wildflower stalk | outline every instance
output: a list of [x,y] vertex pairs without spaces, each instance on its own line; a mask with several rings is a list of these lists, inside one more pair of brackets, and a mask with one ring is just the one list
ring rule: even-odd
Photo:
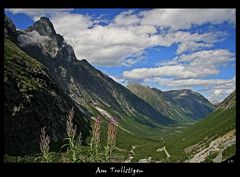
[[99,160],[99,156],[100,142],[101,125],[101,121],[100,117],[99,118],[98,116],[92,125],[92,137],[90,143],[90,161],[95,162],[93,161],[97,161]]
[[74,162],[77,160],[76,153],[77,148],[76,145],[75,138],[77,130],[76,125],[74,127],[73,123],[74,111],[74,107],[72,107],[72,108],[69,112],[67,116],[66,129],[67,134],[67,138],[64,138],[69,142],[63,146],[61,147],[68,146],[69,146],[69,150],[71,154],[71,157]]
[[47,127],[43,127],[42,129],[41,127],[40,142],[40,148],[42,155],[45,161],[46,160],[48,162],[50,162],[49,149],[50,137],[46,134],[46,130],[44,129]]
[[107,144],[105,148],[105,160],[108,161],[109,161],[112,155],[112,152],[115,146],[116,142],[116,138],[118,123],[114,118],[112,118],[109,120],[108,127],[108,131]]

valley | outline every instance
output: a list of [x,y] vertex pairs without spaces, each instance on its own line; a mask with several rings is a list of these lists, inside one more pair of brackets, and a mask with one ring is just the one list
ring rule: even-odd
[[[51,162],[63,163],[104,162],[133,163],[189,163],[212,162],[218,163],[226,160],[234,155],[236,150],[236,90],[232,93],[219,104],[215,106],[198,92],[187,89],[163,91],[138,84],[130,84],[125,87],[97,69],[84,59],[80,60],[76,57],[73,48],[65,41],[63,36],[57,34],[49,18],[43,17],[25,30],[18,30],[9,17],[4,16],[4,37],[4,136],[5,142],[4,147],[5,151],[4,160],[7,164],[21,162],[28,163]],[[50,138],[49,151],[49,156],[38,157],[41,153],[39,147],[39,137],[44,126]],[[75,111],[71,121],[69,119],[71,109]],[[69,128],[75,136],[68,134]],[[33,40],[37,33],[39,40]],[[97,135],[94,140],[94,130]],[[105,152],[110,152],[109,158]],[[23,43],[28,40],[32,42]],[[67,140],[69,144],[65,147]]]

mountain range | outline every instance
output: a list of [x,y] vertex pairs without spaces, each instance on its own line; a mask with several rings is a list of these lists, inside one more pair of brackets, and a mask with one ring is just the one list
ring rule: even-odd
[[[142,153],[143,156],[148,157],[154,157],[155,161],[166,162],[188,162],[193,163],[208,162],[206,163],[212,162],[217,163],[225,161],[232,157],[236,154],[236,102],[235,104],[236,96],[236,91],[235,91],[222,101],[217,108],[205,117],[197,122],[193,124],[188,126],[185,123],[185,128],[183,125],[175,127],[174,131],[179,131],[166,137],[161,138],[161,141],[149,144],[145,144],[140,147],[135,149],[136,154]],[[223,107],[222,105],[228,105]]]
[[202,118],[211,112],[214,108],[214,106],[204,97],[200,94],[194,91],[186,89],[182,90],[161,91],[155,88],[149,88],[148,86],[144,86],[137,84],[130,84],[126,87],[130,90],[135,94],[144,100],[157,110],[163,114],[164,116],[176,121],[179,122],[195,120],[198,120]]
[[[5,14],[4,21],[4,94],[5,98],[4,105],[4,129],[5,153],[17,155],[22,154],[27,154],[38,151],[39,134],[42,127],[46,126],[47,131],[56,147],[60,146],[62,141],[66,135],[66,115],[73,106],[75,111],[74,122],[77,126],[78,133],[82,134],[83,142],[87,144],[87,139],[90,135],[91,131],[91,122],[94,117],[99,115],[106,120],[114,116],[120,123],[120,128],[123,133],[118,136],[124,137],[126,136],[151,137],[154,131],[159,138],[158,132],[162,132],[166,128],[174,126],[184,123],[193,123],[204,118],[216,108],[208,100],[199,93],[186,89],[182,90],[162,91],[137,84],[130,84],[126,87],[116,82],[111,78],[94,67],[85,59],[80,59],[76,58],[73,48],[63,39],[65,38],[56,32],[52,23],[48,18],[42,17],[32,25],[25,30],[17,30],[13,22]],[[233,101],[226,101],[219,105],[217,109],[220,107],[232,108],[231,105],[236,103]]]

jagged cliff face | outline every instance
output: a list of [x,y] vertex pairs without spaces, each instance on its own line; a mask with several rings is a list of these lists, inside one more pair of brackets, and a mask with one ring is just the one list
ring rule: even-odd
[[[110,108],[117,113],[128,116],[133,116],[140,113],[142,115],[158,121],[163,124],[173,123],[174,122],[164,117],[161,113],[157,111],[148,104],[133,94],[127,89],[93,67],[85,60],[77,60],[73,50],[71,46],[67,44],[62,36],[56,33],[52,24],[47,18],[42,18],[35,23],[24,32],[18,36],[18,40],[22,49],[45,65],[49,70],[63,90],[79,105],[90,105],[94,107],[98,106],[104,108]],[[32,40],[34,36],[39,39],[40,43]]]
[[76,60],[76,56],[75,55],[72,47],[66,43],[62,35],[57,34],[52,24],[48,18],[42,17],[41,18],[41,19],[33,24],[33,25],[29,27],[18,36],[18,40],[21,46],[30,52],[32,48],[37,48],[34,50],[39,50],[40,54],[38,54],[33,51],[31,53],[32,55],[36,55],[40,56],[41,55],[45,58],[51,58],[60,60],[65,61],[71,61]]
[[75,108],[75,113],[74,122],[77,126],[79,134],[81,131],[84,142],[90,131],[89,113],[84,108],[77,105],[71,99],[56,82],[49,71],[49,69],[43,65],[37,60],[21,50],[16,44],[11,41],[13,37],[17,34],[15,27],[11,20],[6,17],[4,31],[5,31],[4,48],[4,97],[5,95],[4,104],[4,131],[5,153],[10,154],[15,154],[17,155],[39,151],[39,141],[40,129],[45,126],[48,134],[51,138],[51,143],[54,144],[62,143],[66,135],[66,116],[69,110],[74,106]]

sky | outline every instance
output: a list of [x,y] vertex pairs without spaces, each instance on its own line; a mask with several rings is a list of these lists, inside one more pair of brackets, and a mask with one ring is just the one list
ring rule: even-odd
[[119,83],[125,86],[129,83],[137,83],[151,87],[157,88],[163,91],[185,89],[191,89],[202,94],[214,104],[221,102],[227,96],[236,89],[236,80],[236,9],[117,9],[113,9],[5,9],[5,13],[12,19],[18,29],[23,30],[30,26],[42,16],[48,17],[53,24],[57,33],[61,34],[64,38],[74,49],[76,55],[79,60],[84,59]]

